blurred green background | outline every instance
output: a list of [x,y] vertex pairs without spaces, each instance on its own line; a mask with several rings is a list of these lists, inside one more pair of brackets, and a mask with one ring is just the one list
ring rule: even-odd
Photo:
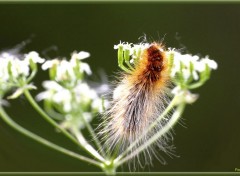
[[[47,53],[49,57],[64,56],[69,57],[71,52],[83,50],[91,53],[90,59],[86,60],[97,76],[99,69],[104,69],[110,80],[114,80],[113,73],[118,70],[116,56],[116,52],[113,48],[113,44],[118,44],[120,40],[134,43],[139,42],[138,38],[145,33],[150,40],[160,40],[165,36],[164,43],[169,47],[181,48],[184,53],[198,54],[202,56],[208,55],[217,62],[219,66],[218,70],[213,72],[211,79],[203,87],[194,91],[200,94],[199,100],[194,104],[188,106],[182,117],[182,123],[185,123],[186,128],[178,124],[175,128],[175,139],[176,153],[180,156],[175,158],[164,157],[169,164],[163,166],[155,159],[153,167],[138,171],[169,171],[173,172],[184,171],[194,171],[198,172],[205,171],[225,171],[234,172],[234,168],[240,168],[240,96],[239,92],[240,82],[239,76],[240,68],[240,4],[214,3],[146,3],[62,3],[58,4],[54,3],[39,4],[35,3],[29,4],[0,4],[0,50],[12,47],[33,35],[32,42],[25,47],[24,52],[35,50],[43,55],[45,51],[53,46],[58,47],[57,51],[51,50]],[[76,160],[40,145],[16,132],[0,119],[0,171],[101,171],[86,163]],[[20,100],[11,101],[11,106],[7,110],[17,122],[31,130],[47,138],[52,141],[77,151],[78,149],[43,120],[38,115],[29,105],[23,96]],[[42,72],[35,80],[35,84],[40,87],[42,81],[48,77]],[[118,171],[128,171],[128,167],[121,167]]]

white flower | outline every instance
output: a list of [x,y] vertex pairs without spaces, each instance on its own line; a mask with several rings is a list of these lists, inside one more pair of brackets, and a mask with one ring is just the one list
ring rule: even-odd
[[169,58],[170,54],[174,54],[173,67],[172,65],[171,73],[171,77],[175,77],[177,73],[181,73],[182,71],[183,77],[186,80],[188,80],[192,75],[194,80],[198,80],[199,78],[199,74],[205,70],[206,69],[206,65],[208,65],[210,69],[216,69],[217,67],[217,65],[215,61],[209,59],[207,55],[206,58],[204,58],[200,59],[199,56],[187,54],[182,54],[174,50],[170,49],[169,50],[167,53],[167,54]]
[[46,99],[53,101],[55,103],[63,106],[63,110],[66,112],[68,112],[70,111],[72,106],[71,107],[72,96],[71,92],[67,89],[66,89],[57,83],[58,82],[52,81],[44,81],[43,83],[43,87],[47,90],[37,95],[36,99],[39,101]]
[[38,56],[40,55],[36,52],[34,51],[31,52],[29,52],[29,53],[25,55],[25,59],[29,61],[31,58],[33,62],[36,63],[42,63],[46,60]]
[[30,70],[29,66],[29,62],[27,60],[11,59],[9,61],[11,64],[11,72],[13,77],[16,78],[20,75],[26,76],[26,78],[29,74]]
[[[74,107],[85,106],[90,106],[96,108],[96,106],[97,106],[95,101],[99,101],[101,100],[97,94],[95,90],[91,89],[88,85],[88,84],[80,82],[71,90],[68,89],[62,86],[55,81],[43,81],[43,86],[46,90],[37,95],[36,99],[39,101],[44,100],[49,100],[61,107],[63,108],[64,112],[70,112]],[[94,105],[89,103],[95,102]],[[100,110],[99,106],[98,109]]]
[[90,57],[90,53],[84,51],[80,51],[79,53],[74,52],[72,55],[71,59],[76,59],[80,60]]
[[36,96],[36,99],[39,101],[46,99],[50,100],[52,99],[55,92],[59,92],[59,91],[63,90],[63,87],[56,82],[54,81],[44,81],[43,83],[43,87],[47,90],[43,92],[42,92]]
[[65,60],[62,60],[58,66],[57,67],[56,80],[58,81],[62,81],[66,80],[70,81],[71,80],[75,80],[76,78],[76,76],[73,70],[72,64],[69,62]]
[[116,45],[114,45],[114,49],[119,49],[119,47],[123,46],[124,43],[121,43],[121,40],[120,43]]
[[61,91],[57,92],[53,95],[52,100],[57,104],[62,104],[63,106],[63,110],[66,112],[70,112],[72,108],[71,102],[72,100],[72,96],[70,91],[66,89],[62,89]]
[[80,66],[80,72],[84,73],[82,72],[84,72],[88,74],[89,75],[93,74],[92,73],[92,72],[89,65],[86,63],[81,63]]
[[213,60],[209,59],[207,55],[206,57],[201,60],[197,65],[196,63],[196,71],[197,69],[200,73],[201,72],[205,70],[205,66],[208,65],[209,68],[212,69],[216,70],[217,68],[217,63]]
[[151,44],[147,43],[134,44],[126,42],[121,43],[121,40],[120,43],[118,45],[114,45],[114,49],[119,49],[119,47],[122,47],[123,49],[123,51],[129,51],[129,55],[133,57],[133,59],[139,56],[138,55],[139,53],[140,55],[142,51],[148,47],[149,47],[149,45]]
[[45,70],[46,70],[53,67],[55,65],[57,65],[61,62],[57,59],[52,59],[54,60],[48,60],[43,64],[42,65],[42,69]]
[[29,62],[25,59],[21,59],[21,60],[16,57],[10,53],[4,52],[2,52],[0,58],[0,75],[3,80],[7,81],[9,78],[8,65],[11,64],[11,66],[10,70],[13,76],[13,77],[17,78],[20,75],[28,76],[29,74],[30,69],[29,66]]
[[75,91],[76,98],[78,102],[83,102],[88,103],[90,101],[98,98],[98,96],[96,92],[88,86],[89,85],[85,83],[82,83],[78,84],[74,89],[74,93]]
[[[88,74],[89,75],[93,74],[92,73],[90,68],[88,64],[83,62],[80,62],[80,67],[78,71],[80,71],[82,73],[84,72]],[[74,54],[73,55],[70,61],[70,63],[72,67],[72,68],[77,66],[77,60],[80,60],[78,56],[79,54],[80,53],[82,53],[83,51],[77,54],[76,53]],[[84,52],[86,54],[80,54],[81,55],[87,55],[86,53],[88,52]],[[90,56],[90,54],[88,53],[89,55],[87,56]],[[75,55],[77,56],[74,56]]]
[[121,41],[118,45],[114,45],[114,49],[119,49],[119,47],[122,47],[123,51],[129,51],[129,55],[132,55],[133,54],[133,50],[132,45],[134,44],[126,42],[121,43]]
[[197,94],[193,94],[189,91],[184,89],[182,89],[178,86],[177,86],[170,92],[173,92],[171,93],[177,97],[175,104],[177,105],[182,103],[186,103],[191,104],[195,102],[198,98],[198,95]]
[[[16,81],[19,76],[29,77],[30,71],[32,71],[30,67],[30,59],[35,63],[42,63],[46,60],[42,58],[40,58],[38,53],[34,51],[32,51],[27,54],[23,55],[14,55],[10,53],[6,52],[4,52],[0,53],[0,81],[11,81],[10,78],[11,76],[12,80],[14,80]],[[18,57],[22,57],[23,58],[18,58]]]
[[74,83],[79,77],[76,76],[85,72],[86,74],[91,75],[92,73],[90,68],[88,64],[80,61],[81,60],[86,58],[90,56],[90,55],[88,52],[82,51],[78,53],[76,53],[76,52],[72,54],[70,61],[68,61],[64,59],[62,60],[56,59],[48,61],[47,61],[42,65],[42,69],[44,70],[51,69],[55,68],[54,73],[56,72],[56,75],[54,75],[56,80],[62,82],[60,81],[65,81]]
[[208,58],[208,55],[206,58],[202,59],[202,62],[206,64],[212,69],[216,70],[218,66],[216,62],[215,61]]

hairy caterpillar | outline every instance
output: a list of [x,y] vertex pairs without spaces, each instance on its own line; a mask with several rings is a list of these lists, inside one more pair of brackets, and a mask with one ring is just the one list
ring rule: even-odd
[[[106,115],[107,118],[104,124],[102,133],[108,134],[106,137],[106,147],[110,150],[118,150],[118,152],[122,152],[133,142],[141,136],[144,136],[139,141],[136,147],[142,144],[159,129],[166,123],[167,119],[163,119],[155,128],[147,133],[145,132],[148,128],[164,110],[168,100],[166,93],[170,84],[169,63],[163,45],[155,42],[148,45],[142,50],[139,60],[133,65],[133,70],[129,73],[123,73],[113,93],[113,99]],[[164,136],[157,142],[157,146],[162,150],[168,153],[171,149],[169,151],[168,140],[168,134]],[[155,154],[154,148],[148,148],[144,154],[146,160],[151,161],[151,152]],[[165,163],[164,159],[159,159],[164,163]]]

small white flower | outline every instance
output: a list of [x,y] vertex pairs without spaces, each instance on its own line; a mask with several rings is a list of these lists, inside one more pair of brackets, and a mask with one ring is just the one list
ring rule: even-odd
[[[194,80],[198,80],[199,78],[199,73],[203,72],[206,68],[206,65],[208,65],[210,69],[216,69],[217,67],[217,65],[215,61],[209,59],[207,55],[206,58],[200,59],[199,56],[187,54],[182,54],[174,50],[170,49],[167,54],[169,56],[171,55],[169,54],[174,54],[173,66],[171,72],[171,77],[175,77],[176,74],[182,72],[183,74],[184,79],[187,80],[188,80],[192,75]],[[192,66],[193,68],[190,67]]]
[[[134,44],[126,42],[121,43],[121,41],[118,45],[114,45],[114,49],[119,49],[119,47],[122,47],[123,49],[123,51],[129,51],[129,55],[132,56],[133,59],[137,57],[140,57],[136,54],[141,54],[142,51],[148,47],[150,47],[148,46],[151,44],[147,43]],[[133,60],[130,61],[133,62]]]
[[78,53],[74,52],[72,55],[71,59],[75,59],[82,60],[86,58],[90,57],[90,53],[89,52],[81,51]]
[[123,50],[127,50],[131,51],[132,47],[132,43],[131,43],[125,42],[127,43],[123,43]]
[[[55,79],[58,81],[66,81],[74,83],[78,77],[75,76],[79,74],[75,72],[83,73],[84,72],[90,75],[92,74],[91,70],[88,64],[80,61],[78,61],[84,59],[90,56],[90,55],[88,52],[82,51],[78,53],[73,53],[71,58],[70,61],[64,60],[66,59],[60,60],[56,59],[48,61],[47,61],[42,65],[42,69],[45,70],[53,68],[53,66],[56,66],[56,72]],[[79,65],[79,70],[76,70],[77,66],[78,63]]]
[[45,70],[46,70],[53,67],[53,65],[57,65],[61,62],[57,59],[52,59],[54,60],[48,60],[43,64],[42,65],[42,69]]
[[45,99],[52,100],[53,96],[55,93],[63,90],[63,87],[56,82],[54,81],[45,81],[43,82],[43,86],[46,90],[46,91],[39,93],[36,97],[37,101],[41,101]]
[[38,56],[40,55],[36,52],[34,51],[31,52],[29,52],[29,53],[25,55],[25,59],[29,61],[31,58],[33,62],[36,63],[42,63],[46,60]]
[[70,62],[66,61],[67,60],[62,60],[58,66],[57,68],[56,79],[58,81],[63,81],[68,80],[66,81],[75,80],[76,78],[76,76],[73,70],[73,68]]
[[72,95],[70,91],[67,89],[66,89],[57,83],[58,82],[52,81],[44,81],[43,83],[43,87],[47,90],[43,92],[42,92],[36,96],[36,99],[39,101],[46,99],[53,101],[55,103],[63,106],[63,110],[66,112],[68,112],[70,111],[72,107],[71,103],[72,99]]
[[46,89],[50,89],[54,90],[59,91],[63,89],[63,87],[56,82],[54,81],[44,81],[43,83],[43,87]]
[[119,49],[119,47],[122,47],[124,51],[129,50],[131,56],[133,52],[132,47],[133,44],[131,43],[125,42],[121,43],[121,41],[118,45],[114,45],[114,49]]
[[189,91],[184,89],[182,89],[178,86],[177,86],[170,92],[173,92],[171,93],[177,97],[177,99],[175,103],[177,105],[182,103],[186,103],[191,104],[195,102],[198,98],[198,95],[197,94],[193,94]]
[[71,93],[70,91],[66,89],[62,89],[62,90],[57,92],[53,95],[52,100],[57,104],[61,104],[63,105],[63,109],[66,113],[67,112],[71,111],[72,107],[71,103],[72,97]]
[[45,91],[40,93],[36,96],[36,100],[39,101],[41,101],[46,99],[50,99],[51,101],[53,93],[54,92],[49,91]]
[[210,66],[208,67],[215,70],[217,69],[217,63],[213,60],[209,59],[207,55],[206,57],[202,59],[200,63],[196,69],[198,69],[201,73],[201,71],[205,70],[205,65],[206,65]]
[[[90,68],[88,64],[83,62],[80,62],[80,66],[79,70],[82,74],[84,72],[88,74],[89,75],[93,74],[92,73]],[[78,54],[74,53],[76,54],[73,54],[71,60],[70,59],[70,64],[72,67],[73,68],[77,66],[77,62],[78,58],[80,60],[78,57],[79,52]],[[85,53],[87,53],[86,51]],[[77,56],[74,56],[75,55]]]
[[80,103],[86,103],[90,102],[90,101],[98,98],[98,96],[96,92],[87,85],[89,84],[84,83],[80,83],[75,87],[74,92],[76,96],[77,101]]
[[81,63],[80,66],[80,71],[83,72],[87,73],[89,75],[93,74],[92,73],[92,72],[89,65],[86,63]]
[[123,46],[123,42],[122,44],[120,40],[120,43],[116,45],[114,45],[114,49],[119,49],[120,46]]
[[20,75],[23,75],[27,77],[29,74],[30,70],[28,61],[24,60],[14,59],[10,59],[9,62],[11,62],[11,71],[14,78],[16,78]]
[[190,78],[191,74],[190,69],[184,69],[182,70],[184,79],[187,80]]

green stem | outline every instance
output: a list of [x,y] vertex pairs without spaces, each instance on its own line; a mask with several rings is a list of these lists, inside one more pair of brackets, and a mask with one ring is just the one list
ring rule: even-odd
[[30,103],[34,108],[45,120],[58,129],[68,138],[76,144],[87,151],[88,153],[94,157],[96,157],[94,153],[89,152],[89,150],[86,150],[85,146],[84,145],[84,144],[79,143],[79,141],[75,138],[63,128],[62,128],[50,117],[43,111],[35,101],[31,95],[28,90],[24,90],[24,93],[26,97],[29,101]]
[[72,132],[77,138],[80,144],[81,143],[85,149],[99,160],[102,162],[105,162],[105,159],[91,146],[86,140],[82,134],[78,129],[74,128],[71,129]]
[[175,124],[176,123],[183,112],[185,107],[185,104],[180,104],[177,108],[176,110],[167,124],[158,132],[149,139],[145,143],[140,146],[134,151],[131,154],[120,160],[116,160],[113,162],[117,165],[116,166],[122,165],[125,162],[142,152],[144,150],[151,145],[163,135],[171,129]]
[[155,120],[143,134],[136,140],[131,144],[130,145],[126,150],[115,159],[115,162],[118,162],[120,160],[130,152],[142,139],[145,135],[149,132],[164,118],[174,107],[176,103],[176,101],[178,97],[176,95],[172,100],[168,106],[160,116]]
[[7,114],[2,107],[1,105],[0,107],[0,115],[5,122],[10,126],[22,134],[44,145],[50,148],[55,150],[72,157],[86,162],[90,163],[99,167],[101,167],[101,163],[84,156],[83,156],[71,151],[57,145],[35,134],[27,130],[21,126],[19,125],[10,118]]
[[102,146],[99,140],[98,139],[96,134],[91,126],[86,120],[83,115],[83,114],[81,110],[81,117],[84,123],[84,124],[88,130],[93,139],[93,140],[97,147],[100,153],[104,156],[105,156],[105,154],[103,150]]
[[205,81],[200,81],[196,83],[194,83],[188,86],[188,89],[195,89],[202,86],[206,81],[204,80]]
[[30,103],[37,112],[48,122],[63,133],[64,135],[76,144],[79,145],[79,142],[69,133],[64,129],[59,126],[56,122],[43,111],[36,102],[31,95],[28,90],[25,89],[24,92],[24,94]]
[[103,164],[102,168],[106,175],[112,176],[116,175],[116,168],[117,168],[114,164],[112,160],[110,161],[108,161]]

